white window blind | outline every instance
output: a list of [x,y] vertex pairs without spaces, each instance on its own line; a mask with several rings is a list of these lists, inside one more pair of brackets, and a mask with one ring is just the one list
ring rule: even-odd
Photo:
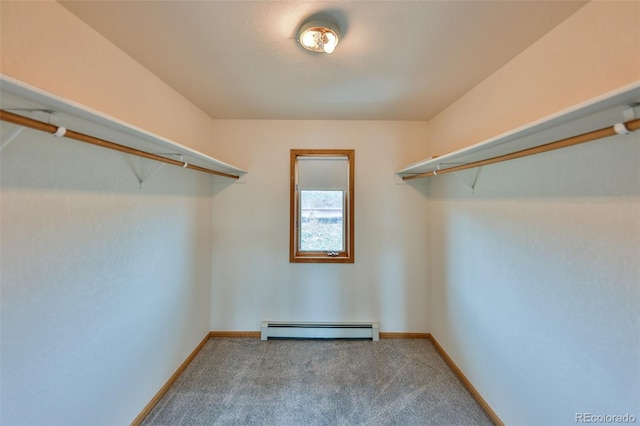
[[298,160],[298,189],[303,190],[332,191],[348,191],[349,185],[349,162],[347,157],[329,157],[311,156],[305,157],[301,156],[297,158]]

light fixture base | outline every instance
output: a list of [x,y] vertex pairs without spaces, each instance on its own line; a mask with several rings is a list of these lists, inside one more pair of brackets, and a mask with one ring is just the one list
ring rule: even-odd
[[340,39],[340,33],[337,25],[323,21],[309,21],[302,26],[299,31],[298,41],[303,48],[310,51],[320,53],[333,53]]

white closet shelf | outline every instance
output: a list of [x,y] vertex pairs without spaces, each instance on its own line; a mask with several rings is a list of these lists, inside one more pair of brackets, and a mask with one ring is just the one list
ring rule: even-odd
[[56,126],[63,127],[130,148],[158,155],[171,160],[177,160],[196,166],[231,175],[240,176],[246,174],[246,171],[200,152],[117,119],[92,109],[29,85],[11,77],[0,74],[0,109],[13,113],[52,124]]
[[[561,111],[528,124],[470,146],[445,154],[428,158],[410,165],[396,172],[400,177],[409,177],[468,164],[522,151],[528,149],[542,146],[556,140],[568,138],[634,119],[640,118],[640,107],[630,108],[630,106],[640,102],[640,81],[638,81]],[[635,111],[635,116],[630,115]]]

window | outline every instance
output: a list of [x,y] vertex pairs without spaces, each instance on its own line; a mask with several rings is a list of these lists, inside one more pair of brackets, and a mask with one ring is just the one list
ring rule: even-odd
[[354,150],[291,150],[290,227],[290,262],[325,263],[354,263],[354,257]]

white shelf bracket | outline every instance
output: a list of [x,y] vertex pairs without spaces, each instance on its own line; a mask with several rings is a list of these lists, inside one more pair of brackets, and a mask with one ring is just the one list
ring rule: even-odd
[[1,151],[6,147],[16,138],[20,135],[25,128],[26,127],[18,126],[12,130],[6,135],[2,139],[0,143],[0,151]]
[[640,118],[640,102],[636,102],[636,103],[629,104],[627,108],[623,110],[623,115],[624,121],[630,121],[635,119]]
[[[161,163],[157,165],[154,169],[145,176],[143,166],[143,157],[139,157],[140,163],[140,167],[139,172],[135,172],[138,178],[140,189],[143,189],[145,183],[159,171],[166,163]],[[160,153],[156,155],[171,156],[178,156],[180,161],[183,161],[183,155],[179,154],[171,153]]]
[[[0,152],[5,148],[23,132],[27,128],[22,126],[18,126],[9,132],[0,142]],[[30,112],[35,114],[29,114],[31,118],[36,119],[43,113],[49,114],[49,118],[48,122],[51,124],[56,124],[51,122],[55,120],[54,112],[49,110],[35,109],[17,109],[17,110]],[[8,111],[16,111],[16,109],[8,109]]]
[[[474,194],[476,184],[479,176],[481,167],[478,167],[470,170],[454,172],[456,176],[457,176],[467,184],[471,189]],[[471,178],[465,177],[464,172],[470,172],[467,174],[471,175]]]

